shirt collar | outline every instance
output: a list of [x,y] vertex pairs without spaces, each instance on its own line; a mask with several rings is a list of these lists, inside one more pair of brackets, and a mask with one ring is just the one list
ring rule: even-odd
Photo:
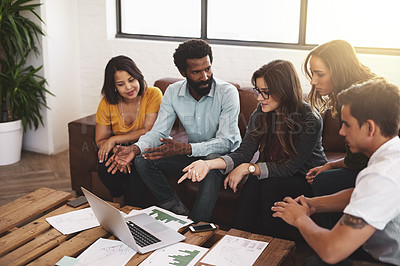
[[[179,91],[178,95],[184,97],[188,97],[193,98],[189,91],[189,89],[188,84],[186,79],[185,79],[181,86],[181,87]],[[213,81],[211,85],[211,89],[209,93],[206,95],[204,96],[210,97],[214,97],[215,92],[216,82],[214,78]],[[203,100],[203,97],[202,98]]]
[[396,136],[394,137],[383,144],[374,152],[369,160],[368,165],[369,165],[372,160],[377,156],[379,156],[379,154],[383,152],[392,146],[398,144],[396,145],[400,145],[400,140],[399,136]]

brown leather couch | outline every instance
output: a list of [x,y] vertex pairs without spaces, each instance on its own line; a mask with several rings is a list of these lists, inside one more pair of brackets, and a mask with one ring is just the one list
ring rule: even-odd
[[[108,200],[112,199],[108,191],[98,178],[97,171],[97,149],[94,138],[95,134],[95,114],[73,121],[68,124],[69,134],[70,156],[70,165],[72,189],[79,195],[83,194],[80,189],[81,185],[104,199]],[[338,135],[339,127],[339,123],[337,119],[333,119],[329,111],[323,114],[324,127],[323,132],[323,145],[329,161],[344,157],[344,139]],[[235,211],[236,203],[240,193],[240,187],[238,192],[234,193],[229,189],[225,190],[221,188],[220,194],[213,212],[211,220],[220,225],[228,227],[232,224]],[[239,125],[240,131],[243,137],[250,116],[257,106],[257,101],[254,96],[251,88],[241,88],[235,84],[239,91],[240,103]],[[199,184],[186,181],[179,185],[176,182],[179,177],[168,177],[170,185],[175,189],[186,206],[190,208],[193,206]],[[186,141],[187,138],[183,128],[177,120],[170,135],[176,140]],[[172,78],[165,78],[156,81],[154,85],[159,88],[164,92],[168,85],[179,80]],[[156,203],[153,197],[148,192],[148,201],[149,205],[153,205]]]

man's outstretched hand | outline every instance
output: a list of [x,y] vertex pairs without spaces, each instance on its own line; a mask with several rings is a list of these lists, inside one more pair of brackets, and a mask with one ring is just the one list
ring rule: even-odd
[[110,173],[115,174],[118,170],[121,172],[127,172],[131,173],[130,162],[134,159],[135,155],[134,151],[133,146],[116,146],[113,156],[111,156],[105,164],[108,168],[107,172],[112,172]]
[[172,156],[181,154],[185,154],[189,155],[192,153],[191,146],[191,144],[178,142],[172,139],[166,138],[160,138],[162,145],[158,147],[152,148],[148,148],[143,151],[147,152],[141,155],[146,159],[155,160],[156,160]]

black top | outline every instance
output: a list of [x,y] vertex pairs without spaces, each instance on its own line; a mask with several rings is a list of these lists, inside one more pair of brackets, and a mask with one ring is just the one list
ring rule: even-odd
[[[285,178],[296,174],[305,175],[311,168],[325,164],[327,160],[322,147],[322,120],[320,115],[313,112],[309,104],[305,102],[300,112],[301,118],[299,134],[294,145],[298,154],[295,158],[290,159],[283,162],[265,161],[258,161],[257,163],[261,172],[259,179],[267,178],[272,176]],[[239,148],[234,152],[221,157],[225,161],[227,166],[224,173],[228,173],[240,164],[250,162],[254,155],[258,150],[260,143],[260,138],[256,139],[249,133],[258,126],[257,117],[263,113],[259,104],[256,110],[252,114],[243,140]],[[259,156],[262,158],[267,158],[267,155],[270,154],[269,147],[265,147],[264,156]]]

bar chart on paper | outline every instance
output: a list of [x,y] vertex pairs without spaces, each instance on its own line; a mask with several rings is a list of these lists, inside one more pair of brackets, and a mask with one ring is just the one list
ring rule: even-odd
[[179,215],[177,215],[167,210],[160,208],[156,206],[152,206],[142,210],[132,210],[130,214],[128,215],[134,215],[140,213],[145,213],[169,227],[175,230],[179,230],[179,229],[192,223],[194,222],[185,216]]
[[187,222],[172,216],[168,214],[164,211],[158,209],[154,209],[147,215],[151,216],[157,220],[158,220],[167,224],[171,222],[175,222],[185,225]]
[[184,254],[180,255],[169,255],[167,256],[173,259],[173,265],[185,266],[189,264],[200,252],[199,250],[180,250],[178,251]]
[[185,243],[178,243],[156,251],[147,258],[140,266],[151,265],[166,265],[187,266],[191,266],[198,262],[201,257],[209,250],[209,249],[201,247]]
[[145,209],[139,210],[133,210],[127,215],[130,216],[135,215],[141,213],[145,213],[169,227],[175,230],[179,230],[181,228],[193,223],[193,221],[189,219],[185,216],[175,214],[169,211],[156,206],[152,206]]

